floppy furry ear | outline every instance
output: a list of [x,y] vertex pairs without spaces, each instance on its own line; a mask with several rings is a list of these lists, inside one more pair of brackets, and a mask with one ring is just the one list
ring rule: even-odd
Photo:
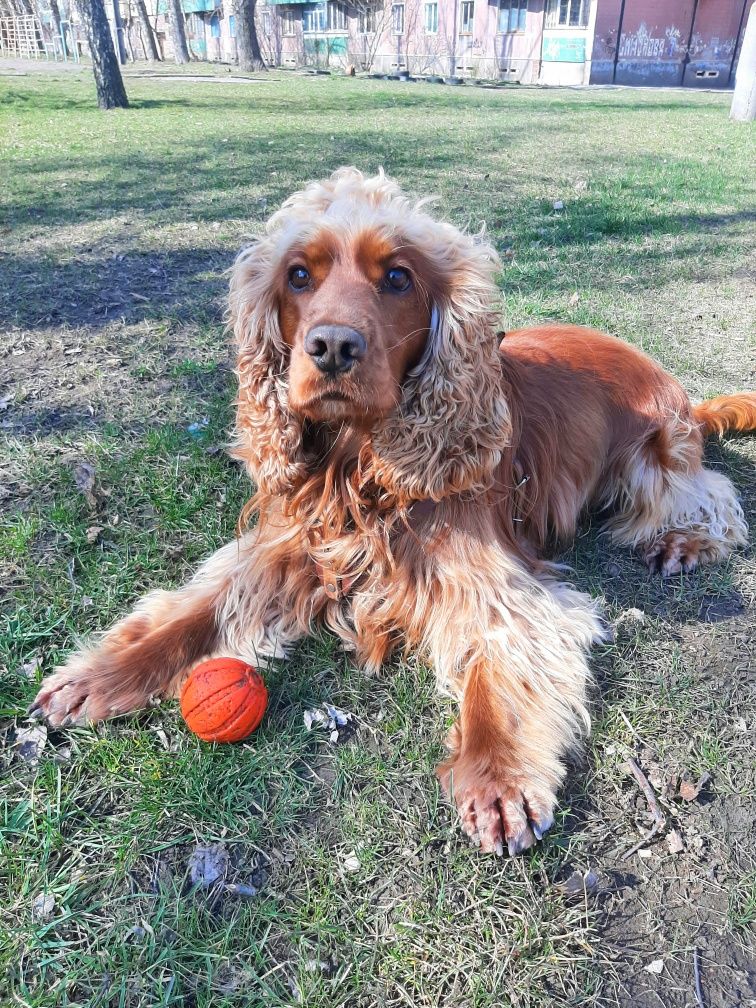
[[495,469],[512,435],[510,413],[503,386],[494,303],[498,294],[492,275],[498,264],[498,257],[490,245],[481,245],[447,225],[437,225],[444,229],[446,241],[429,250],[428,260],[440,272],[442,293],[436,296],[428,342],[423,358],[406,378],[400,407],[372,434],[372,478],[401,502],[425,499],[438,500],[460,492],[482,493],[491,485]]
[[229,303],[229,324],[233,329],[237,351],[238,398],[232,455],[243,461],[259,489],[272,494],[279,494],[288,491],[305,477],[306,469],[303,453],[301,423],[288,408],[288,353],[280,332],[275,271],[279,256],[274,236],[266,235],[240,253],[232,269]]

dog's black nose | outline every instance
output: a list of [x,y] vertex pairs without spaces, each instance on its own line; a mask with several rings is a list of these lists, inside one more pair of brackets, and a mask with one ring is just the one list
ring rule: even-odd
[[304,349],[311,357],[319,369],[327,374],[334,375],[346,372],[365,357],[367,346],[364,336],[359,332],[349,327],[338,325],[319,325],[308,331],[304,341]]

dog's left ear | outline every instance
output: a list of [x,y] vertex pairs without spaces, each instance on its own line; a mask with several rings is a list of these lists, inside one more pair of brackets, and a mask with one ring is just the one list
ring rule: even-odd
[[422,359],[405,380],[402,400],[395,414],[374,433],[372,441],[372,479],[402,502],[427,499],[437,501],[460,492],[481,493],[490,487],[497,464],[512,435],[510,412],[503,387],[495,306],[499,294],[493,279],[499,260],[491,245],[478,243],[447,225],[438,225],[456,233],[456,241],[437,244],[433,260],[442,278],[432,317],[428,343]]
[[229,303],[229,324],[233,329],[237,351],[238,399],[232,455],[242,460],[260,490],[273,494],[285,493],[301,482],[306,474],[306,464],[303,456],[301,423],[288,407],[288,352],[281,336],[275,272],[279,258],[275,236],[267,234],[241,252],[232,268]]

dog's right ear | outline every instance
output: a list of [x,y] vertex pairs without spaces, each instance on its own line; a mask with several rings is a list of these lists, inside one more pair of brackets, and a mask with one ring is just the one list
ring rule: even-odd
[[306,477],[306,466],[303,454],[301,423],[288,407],[288,351],[280,331],[277,274],[280,257],[275,236],[267,234],[239,253],[231,272],[228,325],[233,331],[237,354],[238,395],[234,436],[230,453],[243,462],[259,490],[276,495],[290,491]]

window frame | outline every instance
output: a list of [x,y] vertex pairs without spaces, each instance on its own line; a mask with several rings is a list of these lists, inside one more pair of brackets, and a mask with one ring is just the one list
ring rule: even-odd
[[[511,34],[524,33],[526,30],[526,25],[528,9],[528,0],[498,0],[497,29],[497,34]],[[506,22],[508,27],[503,27],[502,22],[502,15],[507,14]],[[516,15],[516,20],[515,27],[512,27],[512,17],[513,11]]]
[[280,7],[281,31],[282,36],[296,36],[297,32],[297,25],[299,20],[296,8],[292,7]]
[[[546,14],[544,25],[545,29],[583,29],[588,27],[591,9],[591,0],[547,0],[546,7]],[[577,21],[572,22],[572,13],[577,10]],[[564,12],[564,20],[561,19]]]
[[304,34],[325,34],[328,21],[327,16],[327,7],[322,4],[311,3],[303,6],[301,15],[302,19],[302,29]]
[[[438,35],[439,13],[438,9],[439,7],[438,0],[425,0],[423,11],[423,29],[426,35]],[[434,15],[432,19],[434,25],[433,29],[428,27],[429,19],[429,14],[432,10]]]
[[[401,36],[405,35],[405,3],[401,0],[401,2],[396,2],[392,3],[391,12],[392,26],[392,35]],[[397,16],[400,11],[400,27],[397,29]]]
[[[474,28],[475,4],[475,0],[461,0],[460,4],[459,21],[459,35],[469,36],[473,34]],[[469,8],[469,27],[465,27],[467,20],[464,15]]]
[[342,34],[348,32],[348,26],[346,9],[345,4],[337,0],[328,0],[326,7],[326,11],[327,31]]
[[374,35],[377,31],[377,20],[378,8],[374,3],[369,6],[360,9],[358,13],[358,34],[365,35]]

